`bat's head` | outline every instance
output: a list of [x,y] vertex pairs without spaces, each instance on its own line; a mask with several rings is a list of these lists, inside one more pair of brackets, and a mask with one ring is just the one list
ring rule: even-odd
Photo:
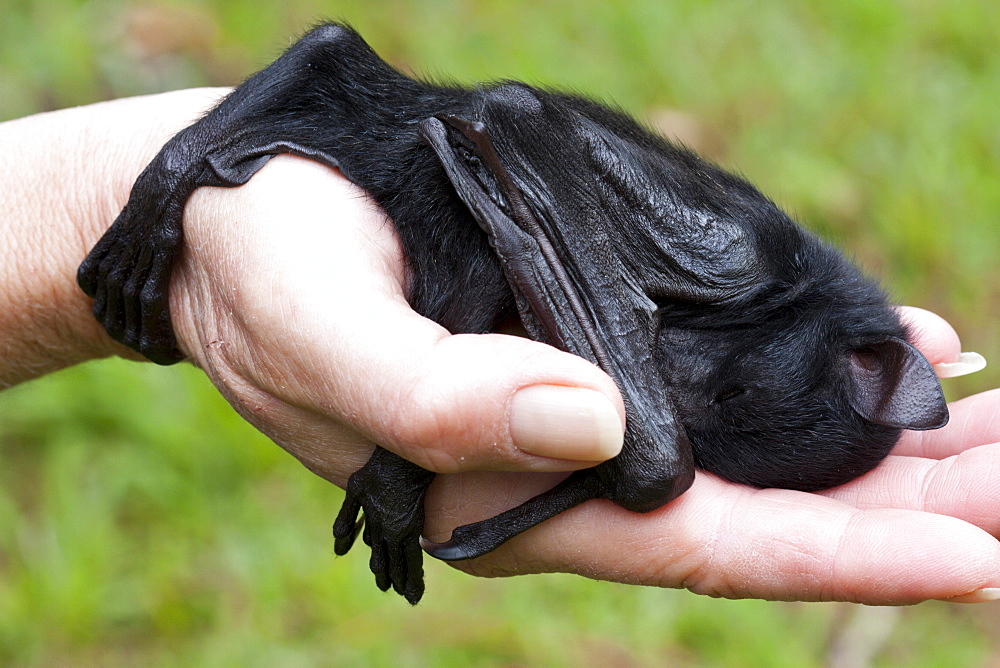
[[798,279],[769,286],[749,300],[686,312],[681,307],[663,315],[656,357],[670,386],[670,394],[690,440],[697,466],[737,483],[811,491],[840,485],[874,468],[893,449],[902,429],[934,429],[948,423],[948,410],[931,364],[907,340],[907,332],[876,286],[831,249],[812,238]]
[[750,184],[647,132],[629,118],[588,101],[508,84],[489,92],[475,121],[448,117],[425,124],[423,130],[460,195],[489,236],[513,288],[524,321],[532,335],[598,362],[617,382],[630,411],[631,433],[646,452],[692,450],[696,465],[736,482],[808,490],[837,486],[871,469],[888,454],[903,429],[933,429],[947,422],[947,408],[931,365],[906,339],[906,332],[879,288],[838,253],[800,228]]

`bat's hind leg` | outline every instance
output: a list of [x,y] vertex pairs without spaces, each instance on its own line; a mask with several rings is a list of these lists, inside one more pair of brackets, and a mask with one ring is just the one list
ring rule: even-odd
[[354,31],[342,26],[328,25],[313,30],[271,65],[245,82],[205,117],[170,140],[138,178],[125,208],[78,269],[78,284],[94,300],[93,313],[114,339],[163,365],[182,360],[171,325],[168,294],[172,266],[183,244],[182,218],[186,202],[195,189],[204,186],[233,187],[244,184],[275,154],[288,152],[306,156],[336,167],[336,162],[325,150],[346,129],[332,126],[345,109],[334,109],[335,102],[357,104],[344,93],[351,81],[365,75],[399,76],[381,62]]

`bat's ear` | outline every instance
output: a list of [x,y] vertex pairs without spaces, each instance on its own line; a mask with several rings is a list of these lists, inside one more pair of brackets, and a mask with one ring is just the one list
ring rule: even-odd
[[906,429],[923,430],[940,428],[948,423],[948,409],[939,382],[931,365],[917,349],[900,338],[892,337],[881,342],[853,349],[848,352],[848,370],[856,386],[851,398],[852,407],[865,419],[876,424]]

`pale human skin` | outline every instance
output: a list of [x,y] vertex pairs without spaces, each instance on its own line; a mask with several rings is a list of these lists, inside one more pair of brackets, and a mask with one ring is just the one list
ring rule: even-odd
[[[385,215],[337,172],[301,158],[277,157],[243,189],[200,189],[188,204],[185,220],[185,251],[172,278],[171,311],[180,345],[242,415],[317,474],[341,487],[377,443],[440,473],[427,498],[427,539],[444,540],[454,526],[493,514],[549,486],[560,473],[613,457],[621,445],[624,411],[615,385],[597,366],[525,338],[506,335],[452,335],[406,306],[403,255]],[[538,526],[485,557],[455,565],[483,577],[559,571],[620,582],[687,589],[712,596],[902,604],[937,598],[970,602],[1000,599],[1000,477],[991,474],[1000,466],[1000,389],[952,403],[950,425],[936,432],[907,432],[892,456],[868,476],[823,494],[751,489],[700,472],[692,489],[660,510],[638,516],[607,502],[593,501]],[[71,365],[108,355],[139,357],[110,340],[89,313],[90,303],[73,282],[77,264],[122,208],[136,175],[172,133],[194,120],[225,90],[191,90],[93,105],[0,124],[0,228],[0,388]],[[919,346],[932,363],[955,361],[959,352],[959,338],[947,323],[926,311],[907,309]]]

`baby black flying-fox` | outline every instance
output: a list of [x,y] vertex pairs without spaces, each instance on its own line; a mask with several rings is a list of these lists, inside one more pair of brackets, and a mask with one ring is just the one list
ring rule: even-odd
[[[947,408],[931,365],[913,346],[882,290],[837,252],[798,226],[751,185],[656,135],[622,113],[579,97],[506,82],[467,88],[429,84],[406,77],[383,62],[350,27],[327,23],[312,30],[275,62],[240,85],[211,112],[170,140],[137,180],[126,207],[80,267],[78,283],[94,299],[94,312],[111,336],[163,365],[180,360],[167,308],[170,273],[183,241],[182,216],[186,200],[198,186],[242,186],[275,154],[294,153],[334,166],[373,197],[393,220],[409,261],[411,306],[453,332],[489,332],[516,312],[532,337],[593,361],[616,380],[628,413],[621,455],[573,474],[550,491],[496,517],[457,529],[448,543],[423,545],[432,556],[450,560],[477,557],[559,512],[594,498],[607,498],[634,512],[650,512],[685,492],[698,466],[737,483],[811,491],[842,484],[870,470],[887,455],[903,429],[934,429],[947,423]],[[368,463],[352,476],[334,529],[336,553],[349,550],[363,524],[377,584],[416,602],[423,593],[422,550],[423,496],[434,475],[379,447]]]

